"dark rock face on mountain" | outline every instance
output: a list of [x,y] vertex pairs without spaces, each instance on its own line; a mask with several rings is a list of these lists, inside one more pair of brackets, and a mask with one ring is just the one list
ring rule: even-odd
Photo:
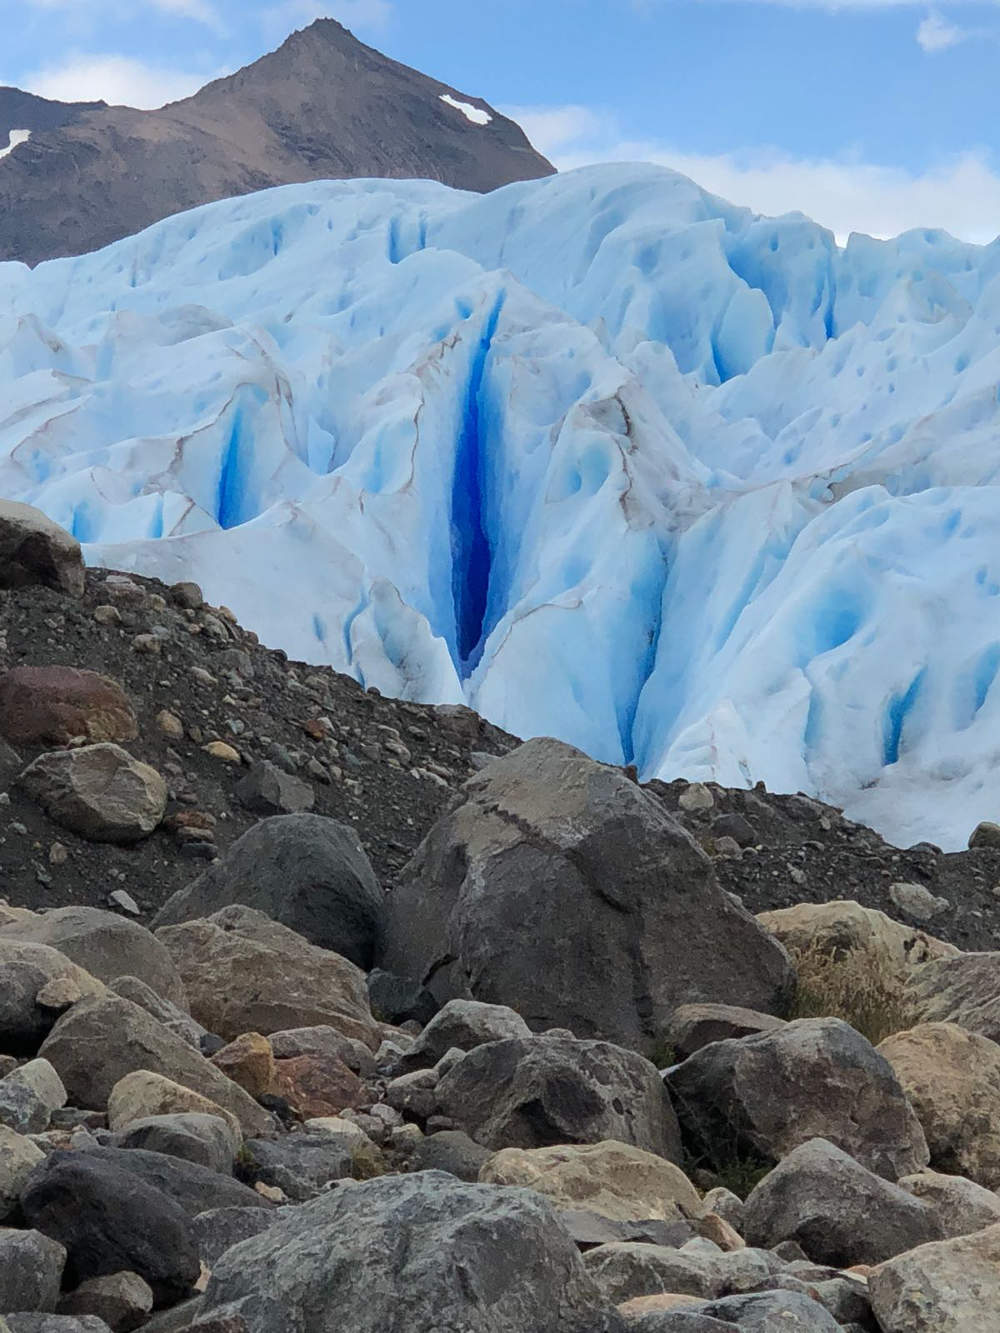
[[0,90],[0,149],[12,129],[31,129],[33,136],[0,161],[0,258],[30,262],[92,251],[184,209],[277,185],[331,178],[425,178],[482,193],[514,181],[551,175],[553,167],[534,150],[518,126],[481,102],[393,61],[361,43],[334,20],[321,20],[290,37],[279,50],[227,78],[211,83],[194,96],[156,111],[104,106],[61,106],[9,89]]

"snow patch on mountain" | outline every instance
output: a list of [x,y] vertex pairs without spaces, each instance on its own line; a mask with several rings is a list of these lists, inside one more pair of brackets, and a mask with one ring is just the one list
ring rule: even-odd
[[7,157],[18,146],[28,141],[31,137],[32,132],[27,129],[12,129],[9,133],[7,146],[0,149],[0,159]]
[[643,776],[678,776],[817,793],[904,843],[926,838],[957,847],[978,820],[1000,814],[1000,505],[997,500],[1000,357],[1000,245],[977,247],[925,230],[885,242],[854,236],[845,247],[801,215],[762,219],[661,168],[610,165],[473,196],[425,182],[369,181],[291,186],[189,212],[94,255],[38,266],[0,265],[0,493],[37,504],[81,538],[90,560],[174,580],[193,576],[269,642],[401,697],[468,703],[518,734],[554,733],[613,763],[635,762]]
[[460,111],[471,123],[482,126],[490,124],[493,119],[492,115],[484,109],[477,107],[470,103],[457,99],[450,94],[442,94],[439,100]]

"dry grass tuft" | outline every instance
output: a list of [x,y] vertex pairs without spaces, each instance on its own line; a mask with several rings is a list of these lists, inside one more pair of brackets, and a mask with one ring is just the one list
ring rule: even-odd
[[832,953],[815,944],[805,951],[790,951],[798,974],[798,987],[791,1018],[833,1017],[843,1019],[875,1046],[891,1035],[912,1027],[915,1019],[905,996],[906,975],[885,956],[859,949],[850,949]]

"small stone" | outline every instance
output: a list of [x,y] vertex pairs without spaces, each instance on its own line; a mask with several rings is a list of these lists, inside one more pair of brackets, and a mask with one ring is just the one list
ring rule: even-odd
[[35,1004],[44,1009],[60,1012],[69,1008],[83,998],[84,993],[77,981],[72,976],[58,976],[51,979],[40,988],[35,997]]
[[105,626],[120,625],[122,622],[122,616],[115,606],[108,604],[102,604],[95,608],[93,615],[94,620],[99,624]]
[[925,886],[915,883],[898,882],[891,884],[889,891],[890,900],[903,915],[916,922],[929,921],[949,910],[951,904],[947,899],[933,895]]
[[141,910],[133,897],[126,890],[120,889],[110,893],[108,899],[110,906],[117,908],[131,916],[141,916]]
[[203,746],[203,751],[211,757],[228,764],[235,765],[242,764],[241,756],[238,750],[223,741],[213,741]]
[[174,740],[181,740],[184,736],[184,726],[180,718],[168,710],[164,709],[157,714],[156,725],[163,735]]
[[278,1204],[287,1202],[287,1197],[284,1192],[280,1188],[268,1185],[258,1180],[253,1187],[256,1192],[266,1199]]
[[70,855],[65,845],[57,841],[52,844],[49,850],[48,857],[49,863],[54,866],[60,866],[66,864]]
[[701,783],[691,783],[679,798],[678,803],[681,809],[688,813],[705,811],[713,808],[715,803],[713,794],[708,787]]
[[734,857],[740,857],[742,854],[742,849],[740,845],[734,838],[727,836],[721,836],[713,838],[714,844],[714,849],[717,856]]
[[174,604],[182,609],[191,610],[198,610],[205,604],[202,590],[198,584],[192,581],[184,581],[172,585],[168,591],[169,598]]
[[196,681],[201,684],[208,685],[213,685],[217,684],[216,678],[205,668],[199,666],[195,666],[190,669],[190,676]]
[[130,1333],[144,1323],[152,1312],[154,1297],[152,1289],[144,1279],[134,1272],[122,1271],[113,1274],[91,1278],[63,1297],[58,1306],[59,1314],[78,1316],[92,1315],[100,1318],[115,1333]]
[[162,650],[162,641],[156,634],[140,634],[133,637],[132,646],[134,652],[149,655],[159,655]]

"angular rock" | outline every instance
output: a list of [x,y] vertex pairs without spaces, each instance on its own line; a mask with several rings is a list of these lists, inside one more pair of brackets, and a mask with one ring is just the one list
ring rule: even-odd
[[885,1263],[868,1277],[871,1304],[883,1333],[996,1333],[1000,1328],[1000,1224],[968,1236],[920,1246]]
[[271,1092],[282,1098],[304,1119],[336,1116],[343,1110],[366,1104],[371,1098],[364,1083],[339,1060],[306,1055],[276,1062]]
[[0,677],[0,733],[13,744],[46,747],[64,746],[82,740],[91,743],[132,741],[139,735],[137,718],[127,695],[115,681],[97,673],[64,666],[18,666]]
[[256,1032],[243,1033],[211,1057],[212,1063],[253,1097],[258,1098],[269,1092],[275,1079],[275,1061],[271,1046],[267,1038]]
[[201,1039],[205,1034],[205,1029],[180,1008],[162,997],[144,982],[133,976],[120,976],[109,984],[110,990],[137,1005],[195,1049],[200,1050]]
[[2,1229],[0,1233],[0,1312],[29,1311],[55,1312],[67,1255],[63,1245],[36,1230],[21,1231]]
[[241,1155],[241,1177],[254,1184],[258,1182],[281,1189],[292,1202],[301,1202],[313,1198],[333,1182],[352,1178],[353,1152],[343,1141],[331,1135],[295,1134],[275,1140],[248,1140]]
[[56,823],[90,841],[128,844],[145,838],[158,826],[166,810],[167,790],[165,781],[156,770],[132,757],[128,752],[113,744],[96,744],[72,750],[49,752],[38,757],[22,773],[18,783],[26,794],[39,803]]
[[1000,1223],[1000,1195],[966,1178],[927,1170],[899,1180],[900,1186],[935,1209],[946,1239],[970,1234]]
[[249,1030],[265,1035],[285,1029],[319,1025],[333,1026],[345,1036],[357,1038],[374,1050],[380,1043],[379,1029],[369,1009],[364,974],[349,960],[312,944],[288,928],[247,907],[226,907],[207,919],[161,929],[157,934],[173,957],[186,989],[193,1016],[209,1030],[230,1041]]
[[176,1203],[189,1218],[214,1207],[249,1207],[270,1208],[270,1202],[239,1181],[196,1163],[166,1154],[138,1148],[87,1147],[86,1155],[107,1163],[158,1190]]
[[716,1041],[740,1038],[758,1033],[775,1031],[784,1026],[784,1021],[773,1016],[733,1006],[712,1004],[692,1004],[679,1006],[671,1016],[664,1038],[672,1049],[674,1060],[678,1063],[704,1046]]
[[[718,887],[709,859],[671,816],[619,769],[602,766],[561,742],[541,738],[527,743],[473,777],[462,790],[463,803],[436,823],[404,872],[389,901],[389,928],[379,964],[394,973],[419,979],[441,1001],[460,997],[511,1005],[534,1029],[567,1028],[582,1038],[603,1038],[651,1053],[671,1013],[681,1003],[709,1001],[731,1003],[782,1014],[791,1000],[794,977],[785,951]],[[516,930],[519,948],[508,947]]]
[[911,975],[907,989],[907,998],[915,1023],[950,1022],[1000,1044],[1000,952],[964,953],[954,957],[929,961]]
[[427,1135],[416,1144],[412,1157],[413,1169],[419,1171],[432,1170],[446,1172],[466,1182],[473,1183],[478,1182],[480,1169],[492,1155],[489,1149],[482,1147],[461,1130],[446,1130]]
[[328,1024],[304,1028],[290,1029],[269,1035],[269,1043],[276,1059],[292,1059],[299,1056],[307,1055],[339,1060],[354,1072],[366,1078],[375,1074],[375,1059],[369,1046],[355,1038],[348,1038]]
[[621,1320],[609,1310],[586,1273],[570,1238],[560,1230],[548,1205],[532,1193],[464,1184],[443,1173],[426,1172],[411,1176],[387,1177],[324,1195],[289,1212],[264,1233],[228,1251],[218,1262],[205,1294],[199,1326],[222,1327],[216,1321],[240,1318],[253,1333],[275,1333],[293,1326],[300,1333],[333,1333],[338,1327],[356,1333],[383,1333],[391,1327],[421,1333],[453,1329],[468,1333],[621,1333]]
[[315,803],[315,794],[310,784],[283,770],[268,759],[255,764],[248,776],[237,785],[236,795],[241,804],[252,812],[262,817],[311,811]]
[[985,848],[1000,848],[1000,824],[989,821],[982,821],[974,829],[968,840],[968,846],[970,850]]
[[807,1019],[790,1022],[780,1031],[707,1045],[668,1073],[667,1084],[692,1148],[720,1168],[748,1156],[764,1163],[775,1163],[812,1138],[825,1138],[873,1172],[893,1181],[926,1165],[929,1158],[923,1132],[888,1061],[846,1023],[836,1019]]
[[[33,1055],[58,1018],[60,1011],[84,996],[96,996],[105,992],[102,984],[59,952],[45,945],[25,943],[0,937],[0,1052],[18,1056]],[[61,1001],[57,1004],[54,983],[64,983],[64,993]]]
[[813,1262],[836,1268],[879,1263],[916,1246],[942,1237],[943,1231],[935,1209],[901,1188],[868,1171],[845,1153],[820,1138],[797,1147],[757,1185],[746,1200],[744,1234],[749,1244],[771,1249],[784,1241],[795,1240]]
[[140,1274],[151,1286],[157,1304],[170,1304],[186,1295],[199,1277],[200,1265],[184,1212],[162,1192],[98,1153],[56,1153],[51,1156],[34,1172],[22,1196],[22,1209],[29,1225],[58,1241],[68,1251],[64,1279],[70,1287],[95,1277],[127,1271]]
[[354,829],[335,820],[312,814],[291,814],[262,820],[234,843],[220,863],[209,868],[188,887],[174,894],[155,918],[154,927],[169,926],[211,915],[237,902],[284,925],[318,947],[337,953],[365,969],[371,967],[384,922],[384,895]]
[[480,1182],[531,1188],[562,1209],[582,1209],[612,1220],[631,1221],[655,1219],[675,1221],[696,1216],[702,1210],[699,1194],[680,1168],[662,1158],[623,1143],[608,1141],[593,1145],[568,1145],[528,1150],[506,1148],[485,1161],[479,1175]]
[[4,1321],[11,1333],[112,1333],[101,1318],[92,1315],[76,1316],[29,1312],[8,1315],[5,1321],[0,1318],[0,1333],[3,1333]]
[[80,544],[72,535],[34,507],[6,499],[0,501],[0,587],[13,588],[38,585],[52,588],[74,598],[82,598],[85,588],[85,572]]
[[56,1072],[46,1060],[36,1059],[14,1070],[0,1080],[0,1122],[19,1133],[26,1134],[39,1133],[47,1129],[53,1111],[65,1106],[67,1098],[66,1091]]
[[792,1291],[766,1291],[754,1294],[730,1296],[707,1304],[699,1313],[712,1318],[735,1323],[741,1333],[844,1333],[834,1318],[812,1296]]
[[120,1272],[87,1280],[63,1298],[59,1306],[60,1313],[76,1316],[95,1316],[103,1320],[113,1333],[130,1333],[144,1323],[152,1312],[154,1300],[153,1291],[143,1278],[132,1272]]
[[723,1253],[704,1241],[691,1241],[678,1249],[652,1244],[614,1242],[586,1251],[584,1264],[608,1299],[619,1305],[639,1297],[667,1292],[709,1299],[736,1291],[755,1290],[772,1281],[779,1266],[772,1257],[761,1252],[745,1249],[732,1253]]
[[44,1153],[29,1139],[0,1124],[0,1222],[16,1211],[20,1194],[31,1173],[44,1159]]
[[928,1143],[931,1167],[946,1173],[965,1176],[990,1189],[1000,1187],[1000,1045],[951,1023],[928,1023],[886,1039],[877,1049],[889,1062],[921,1122]]
[[368,975],[369,1000],[372,1009],[383,1021],[396,1024],[414,1020],[424,1025],[430,1022],[440,1007],[432,994],[418,982],[411,979],[399,977],[383,969],[375,968]]
[[232,1174],[234,1160],[242,1145],[242,1135],[220,1116],[189,1112],[147,1117],[133,1122],[116,1137],[116,1146],[126,1149],[140,1149],[181,1159],[222,1174]]
[[253,1208],[230,1207],[211,1209],[196,1216],[192,1222],[192,1234],[202,1261],[210,1270],[214,1268],[222,1255],[235,1245],[260,1234],[275,1224],[281,1214],[276,1210]]
[[152,933],[137,923],[111,912],[89,907],[71,906],[52,910],[42,914],[26,914],[16,922],[0,926],[0,938],[44,944],[56,949],[92,976],[107,984],[125,976],[142,977],[145,984],[165,1000],[183,1009],[187,1002],[182,982],[168,952]]
[[949,911],[951,904],[947,899],[933,895],[923,884],[907,882],[896,882],[890,885],[889,894],[890,900],[901,915],[918,924],[927,923]]
[[475,1048],[441,1078],[437,1090],[440,1110],[479,1143],[496,1150],[509,1147],[533,1148],[564,1144],[597,1143],[610,1139],[636,1146],[670,1160],[680,1160],[680,1137],[671,1101],[653,1065],[636,1053],[607,1043],[547,1035],[539,1037],[495,1042]]
[[125,1131],[135,1124],[148,1119],[192,1114],[224,1121],[237,1148],[242,1137],[240,1123],[237,1116],[214,1101],[170,1079],[147,1070],[138,1070],[126,1075],[115,1084],[108,1098],[107,1107],[109,1129],[113,1131]]
[[[107,1106],[115,1085],[128,1074],[141,1071],[158,1074],[197,1092],[235,1116],[245,1133],[265,1132],[271,1124],[270,1116],[242,1090],[172,1032],[160,1025],[144,1010],[111,993],[81,1001],[58,1021],[39,1051],[56,1068],[74,1105],[100,1111]],[[154,1113],[147,1106],[141,1114]]]
[[531,1037],[531,1030],[522,1018],[510,1007],[465,1000],[452,1000],[447,1003],[426,1026],[412,1047],[397,1061],[396,1068],[400,1072],[432,1067],[451,1049],[466,1051],[490,1042]]

